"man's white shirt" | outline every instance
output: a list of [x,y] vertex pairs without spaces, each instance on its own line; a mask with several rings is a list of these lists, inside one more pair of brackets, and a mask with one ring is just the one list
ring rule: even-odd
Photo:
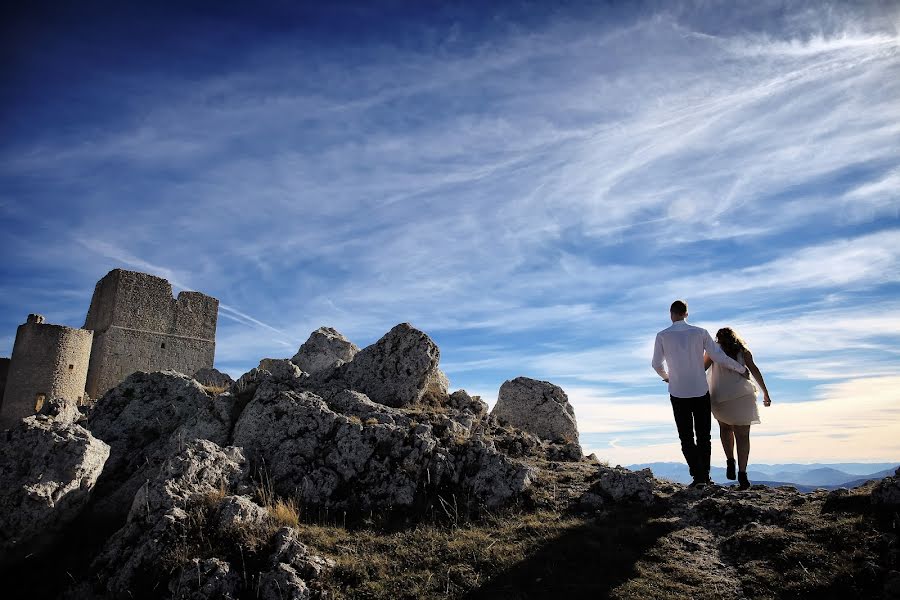
[[714,341],[708,331],[702,328],[689,325],[685,320],[676,321],[671,327],[657,333],[656,337],[652,365],[663,379],[668,379],[670,395],[680,398],[691,398],[703,396],[709,391],[704,366],[704,349],[713,361],[729,369],[744,374],[747,368],[726,355]]

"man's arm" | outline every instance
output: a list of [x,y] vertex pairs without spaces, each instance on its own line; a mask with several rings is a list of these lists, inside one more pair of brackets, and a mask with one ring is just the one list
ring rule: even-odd
[[663,380],[668,381],[668,373],[663,365],[664,357],[664,352],[660,336],[657,334],[655,342],[654,351],[651,365],[658,374],[660,375]]
[[703,344],[707,354],[712,361],[738,373],[743,374],[748,372],[745,366],[736,361],[725,354],[714,341],[709,333],[705,332]]

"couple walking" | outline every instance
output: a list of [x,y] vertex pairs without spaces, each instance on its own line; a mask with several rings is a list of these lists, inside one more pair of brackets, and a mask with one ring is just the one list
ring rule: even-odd
[[[748,380],[751,373],[763,391],[765,407],[771,404],[762,375],[753,361],[752,355],[738,335],[730,328],[719,329],[715,343],[707,330],[687,324],[688,309],[686,302],[677,299],[670,307],[672,326],[658,333],[655,342],[652,366],[668,384],[671,402],[682,450],[693,479],[691,488],[712,483],[709,477],[711,452],[711,412],[719,423],[721,441],[727,460],[727,478],[733,480],[737,477],[740,489],[747,489],[750,485],[746,472],[750,446],[749,437],[750,425],[760,423],[756,402],[756,387]],[[735,442],[737,446],[737,474],[735,474]],[[709,381],[705,372],[711,368]]]

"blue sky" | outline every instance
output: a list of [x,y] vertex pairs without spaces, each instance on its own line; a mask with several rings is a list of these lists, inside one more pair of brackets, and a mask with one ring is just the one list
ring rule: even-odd
[[366,3],[316,7],[281,1],[237,8],[210,3],[70,3],[52,8],[36,3],[3,15],[0,100],[0,227],[5,261],[0,269],[0,354],[9,356],[17,327],[29,312],[42,312],[50,322],[82,326],[94,283],[113,267],[147,271],[221,299],[215,366],[236,376],[267,356],[290,357],[315,327],[330,324],[364,347],[399,322],[409,321],[437,340],[451,384],[494,401],[501,382],[519,374],[552,381],[569,391],[586,448],[616,463],[681,460],[665,389],[649,365],[654,333],[668,324],[667,306],[678,296],[690,301],[691,321],[711,330],[730,324],[747,338],[776,402],[754,429],[753,459],[764,462],[900,459],[900,9],[896,3],[682,3]]

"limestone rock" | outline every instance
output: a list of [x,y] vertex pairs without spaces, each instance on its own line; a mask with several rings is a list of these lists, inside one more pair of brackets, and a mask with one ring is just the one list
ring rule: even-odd
[[219,506],[218,523],[219,533],[224,537],[236,532],[247,530],[257,530],[266,526],[269,517],[266,509],[244,496],[232,495],[224,498]]
[[315,597],[305,581],[318,578],[325,570],[334,567],[334,561],[311,554],[306,546],[299,541],[295,530],[285,527],[277,531],[273,539],[274,549],[270,558],[271,570],[260,575],[259,598],[270,600],[290,599],[295,600],[305,600]]
[[504,382],[500,389],[498,400],[491,414],[517,428],[530,432],[547,441],[569,444],[578,444],[578,430],[573,408],[569,402],[566,394],[561,388],[548,382],[521,377]]
[[203,368],[193,374],[193,379],[206,386],[217,388],[228,388],[235,382],[229,375],[214,368]]
[[261,386],[274,390],[301,391],[309,385],[309,375],[301,370],[289,360],[283,359],[262,359],[259,367],[244,374],[232,385],[231,392],[242,404],[250,400]]
[[635,472],[618,466],[613,468],[597,465],[601,475],[595,486],[592,487],[591,492],[598,493],[603,497],[615,501],[632,501],[647,505],[653,504],[654,477],[650,468]]
[[82,427],[71,422],[63,409],[60,420],[46,415],[35,415],[21,420],[11,428],[0,434],[0,530],[0,555],[18,555],[32,546],[38,546],[48,541],[66,524],[76,517],[85,506],[110,453],[109,446],[96,438]]
[[455,441],[446,415],[435,416],[435,423],[421,422],[391,409],[379,410],[360,393],[348,392],[334,397],[333,407],[350,415],[336,413],[323,399],[308,391],[293,392],[261,387],[243,412],[235,428],[233,444],[243,446],[258,465],[264,465],[275,491],[283,496],[298,494],[305,503],[350,509],[407,508],[434,496],[441,486],[458,486],[469,491],[483,503],[495,506],[527,488],[531,481],[526,467],[504,456],[494,448],[465,438]]
[[197,439],[209,440],[223,446],[228,444],[231,430],[239,409],[233,396],[224,393],[211,398],[199,383],[184,375],[171,371],[151,373],[136,373],[128,377],[123,383],[107,392],[96,404],[87,421],[87,429],[111,446],[110,457],[98,486],[97,493],[102,503],[98,508],[107,514],[116,515],[129,505],[137,490],[146,480],[154,478],[159,468],[166,460],[175,455],[188,443]]
[[354,356],[359,352],[359,348],[335,329],[330,327],[321,327],[310,334],[309,338],[300,347],[297,353],[292,357],[291,361],[306,373],[315,374],[333,369],[353,360]]
[[437,346],[425,333],[413,328],[407,322],[396,326],[374,344],[361,350],[352,361],[339,368],[338,375],[354,390],[365,393],[372,401],[394,407],[405,407],[419,403],[427,393],[439,402],[447,398],[447,378],[438,367],[440,352]]
[[241,576],[233,570],[229,563],[217,558],[201,559],[195,558],[192,565],[181,570],[180,576],[173,578],[168,586],[172,598],[178,600],[230,600],[238,598],[241,581]]
[[383,424],[405,424],[409,422],[409,418],[404,415],[398,410],[373,402],[364,394],[349,390],[345,390],[331,397],[327,402],[330,409],[337,413],[347,416],[355,416],[365,422],[372,421]]
[[873,504],[886,507],[896,507],[900,506],[900,468],[898,468],[894,476],[886,477],[876,484],[871,493],[871,500]]
[[73,424],[84,418],[78,407],[76,401],[62,398],[55,398],[44,403],[38,414],[44,415],[52,418],[55,422],[65,424]]
[[[164,556],[182,543],[191,526],[191,506],[206,497],[215,497],[221,489],[240,491],[247,481],[248,473],[246,462],[240,448],[221,448],[208,440],[196,440],[185,444],[183,452],[176,452],[160,466],[155,475],[139,488],[133,500],[126,524],[110,538],[92,566],[95,572],[91,579],[106,593],[114,595],[127,593],[149,579],[165,583],[171,574],[158,570]],[[205,590],[223,594],[235,588],[230,569],[220,562],[195,562],[199,570],[199,586],[197,570],[193,574],[194,587],[188,589],[201,594],[197,596],[178,596],[191,598],[220,597],[201,595]],[[171,590],[175,591],[181,578],[177,573]]]
[[472,440],[467,446],[466,453],[461,463],[461,470],[465,475],[463,480],[467,488],[483,499],[488,506],[497,506],[521,494],[531,486],[535,475],[533,469],[511,459],[500,453],[491,445],[481,440]]
[[448,407],[454,410],[471,415],[474,419],[479,420],[488,414],[488,405],[478,396],[472,397],[464,390],[458,390],[449,395]]

